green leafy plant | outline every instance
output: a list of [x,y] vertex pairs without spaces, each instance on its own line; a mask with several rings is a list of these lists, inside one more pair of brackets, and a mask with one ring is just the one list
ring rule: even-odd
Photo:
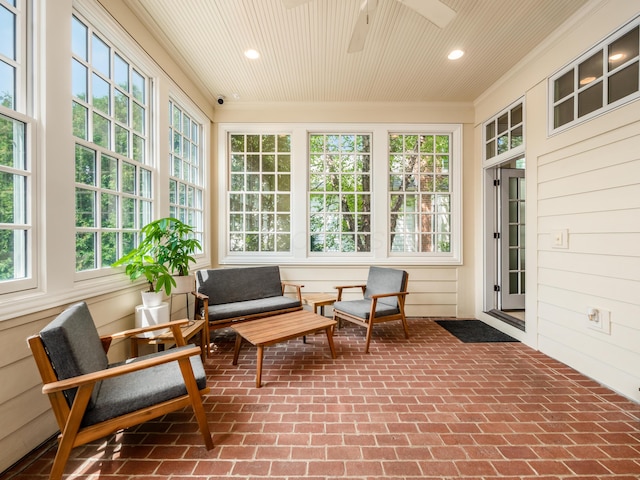
[[166,295],[170,295],[172,288],[176,286],[173,275],[188,275],[190,263],[195,263],[194,253],[201,250],[201,244],[193,235],[193,227],[173,217],[166,217],[154,221],[144,226],[141,230],[142,239],[137,248],[132,250],[112,264],[112,267],[125,266],[125,273],[133,282],[143,276],[149,284],[149,291],[156,292],[164,290]]

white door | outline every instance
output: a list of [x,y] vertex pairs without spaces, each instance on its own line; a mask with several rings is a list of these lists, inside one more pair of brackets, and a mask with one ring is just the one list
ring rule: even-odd
[[525,304],[525,171],[521,169],[500,168],[500,221],[499,250],[500,254],[499,285],[498,293],[500,310],[524,310]]

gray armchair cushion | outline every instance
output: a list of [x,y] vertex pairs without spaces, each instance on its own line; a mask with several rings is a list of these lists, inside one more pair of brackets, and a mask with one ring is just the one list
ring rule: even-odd
[[[340,301],[333,304],[333,309],[367,320],[370,318],[371,299],[361,299],[363,300]],[[376,305],[375,317],[383,317],[385,316],[399,313],[399,308],[391,306],[381,303],[379,299]]]
[[[96,328],[86,303],[82,302],[73,305],[68,308],[42,330],[40,334],[58,379],[61,380],[106,369],[108,365],[108,360]],[[64,392],[70,406],[75,397],[76,390],[72,389]],[[94,389],[89,405],[94,405],[100,389],[100,383]]]
[[216,305],[281,296],[282,290],[279,266],[265,266],[263,267],[255,267],[201,270],[196,272],[197,288],[198,292],[208,296],[210,305]]
[[[99,393],[93,406],[87,409],[82,422],[83,426],[91,425],[102,421],[147,407],[187,394],[185,383],[177,361],[174,361],[124,375],[103,380]],[[193,355],[190,359],[197,385],[200,390],[206,387],[206,377],[201,358],[197,355]],[[111,366],[134,362],[154,356],[158,356],[177,351],[173,349],[166,352],[160,352],[129,360]],[[192,348],[193,344],[178,348],[178,350]]]
[[[370,299],[372,295],[379,294],[400,292],[405,291],[407,282],[407,276],[406,272],[402,270],[372,266],[369,271],[368,278],[364,295],[364,299]],[[398,296],[391,296],[378,299],[378,304],[383,304],[388,306],[397,308],[398,304]]]

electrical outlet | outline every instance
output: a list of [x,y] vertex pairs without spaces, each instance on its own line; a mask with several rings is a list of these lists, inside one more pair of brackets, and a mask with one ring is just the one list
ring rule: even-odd
[[587,328],[606,334],[610,334],[610,311],[592,307],[587,308]]

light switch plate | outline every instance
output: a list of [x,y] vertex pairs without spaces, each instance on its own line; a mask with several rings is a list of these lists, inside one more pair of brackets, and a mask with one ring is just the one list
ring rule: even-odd
[[551,232],[551,244],[552,248],[561,248],[565,249],[568,248],[568,238],[569,234],[567,229],[556,229]]

